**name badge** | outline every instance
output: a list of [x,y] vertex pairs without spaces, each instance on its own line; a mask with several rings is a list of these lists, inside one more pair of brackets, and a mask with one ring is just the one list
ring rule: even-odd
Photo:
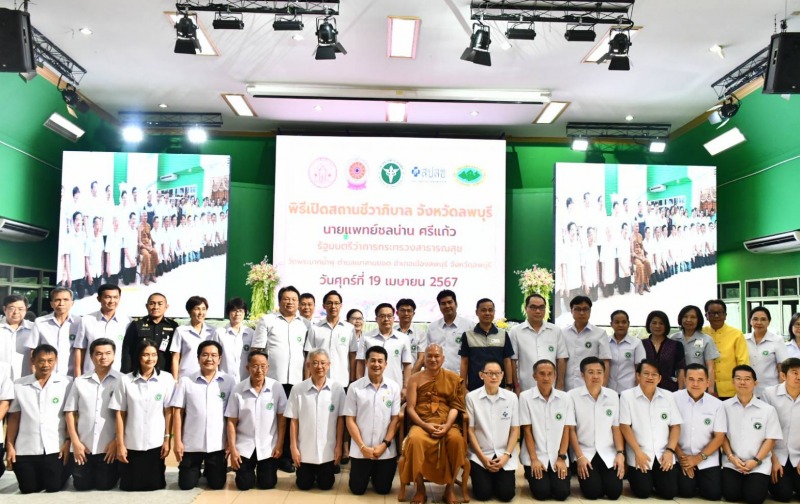
[[705,343],[701,340],[699,339],[694,342],[695,347],[700,348],[702,348],[704,344]]
[[500,339],[498,338],[490,338],[489,341],[490,344],[498,344],[500,343]]
[[162,339],[159,347],[159,351],[163,352],[167,350],[169,342],[169,340],[165,338],[166,339]]

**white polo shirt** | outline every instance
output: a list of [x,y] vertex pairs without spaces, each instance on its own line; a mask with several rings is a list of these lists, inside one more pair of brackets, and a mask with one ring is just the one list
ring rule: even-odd
[[751,332],[744,335],[745,340],[747,344],[750,360],[750,364],[755,371],[758,378],[758,383],[756,387],[755,395],[763,400],[763,390],[767,387],[777,385],[779,381],[778,367],[789,355],[783,337],[767,331],[760,343],[756,343],[754,333]]
[[269,314],[261,317],[258,322],[253,339],[252,346],[256,348],[265,348],[269,358],[270,367],[267,376],[283,384],[296,384],[303,381],[304,361],[304,345],[309,328],[309,323],[297,315],[289,322],[280,314]]
[[[264,460],[270,458],[277,445],[278,433],[278,415],[284,415],[287,399],[283,388],[280,383],[270,378],[265,378],[265,382],[259,394],[254,390],[248,378],[235,385],[225,412],[225,417],[238,419],[236,430],[236,448],[242,457],[251,458],[255,452],[256,460]],[[285,436],[289,435],[287,426]]]
[[524,391],[537,386],[533,376],[533,365],[540,360],[547,359],[555,365],[557,359],[568,358],[569,356],[561,329],[552,323],[544,322],[538,332],[531,326],[529,320],[523,322],[513,327],[508,333],[514,353],[511,359],[517,362],[518,370],[518,377],[521,389]]
[[609,344],[609,336],[605,330],[588,323],[579,334],[573,324],[563,329],[563,335],[569,356],[567,364],[565,383],[565,389],[569,390],[582,386],[584,382],[580,372],[580,362],[585,358],[591,356],[597,357],[602,360],[611,359],[611,354]]
[[[515,393],[502,388],[494,395],[488,395],[485,386],[469,392],[466,396],[466,408],[469,415],[469,426],[473,428],[483,455],[490,460],[501,457],[507,450],[511,427],[519,427],[520,423],[519,401]],[[517,450],[515,446],[508,461],[502,468],[506,471],[515,471],[518,465]],[[469,449],[469,458],[475,463],[482,465],[479,457],[470,444]]]
[[705,365],[707,361],[716,359],[720,354],[712,338],[698,330],[687,339],[681,330],[670,336],[670,339],[681,342],[684,346],[684,355],[686,365],[693,364],[700,364]]
[[400,328],[399,323],[395,323],[393,327],[395,331],[401,332],[406,335],[409,339],[411,351],[412,355],[416,361],[419,353],[423,353],[424,351],[421,346],[422,338],[424,338],[424,334],[416,330],[412,324],[407,331],[404,331]]
[[[656,459],[660,459],[666,449],[669,436],[670,426],[682,424],[682,418],[671,393],[660,388],[656,388],[652,401],[645,396],[640,386],[623,391],[620,397],[620,415],[619,424],[630,425],[642,451],[650,457],[650,469],[654,464]],[[626,458],[629,464],[636,460],[632,447],[626,445]]]
[[[737,395],[723,402],[722,411],[726,417],[728,428],[727,437],[734,455],[745,461],[755,458],[761,446],[766,439],[782,440],[783,437],[778,415],[774,407],[754,397],[745,407],[740,403]],[[771,456],[767,455],[760,464],[750,472],[771,475]],[[723,457],[723,468],[735,469],[727,457]]]
[[92,342],[100,338],[108,338],[115,342],[115,352],[113,369],[119,371],[121,367],[123,339],[127,328],[131,321],[130,317],[122,315],[118,312],[110,319],[106,319],[101,310],[81,317],[76,336],[72,346],[86,351],[83,360],[83,374],[89,374],[94,371],[94,367],[89,350]]
[[30,333],[34,323],[27,320],[22,321],[16,330],[12,329],[5,319],[0,324],[0,362],[5,362],[10,364],[12,369],[12,380],[31,373],[23,373],[23,368],[29,368],[30,362],[29,358],[30,352],[26,350],[25,343],[30,337]]
[[293,387],[288,400],[286,409],[284,414],[286,418],[299,419],[297,444],[301,455],[301,463],[320,464],[334,460],[334,449],[336,437],[336,426],[338,417],[342,414],[345,402],[345,395],[343,387],[337,382],[327,379],[321,389],[317,389],[310,378]]
[[[725,415],[721,413],[722,401],[711,395],[706,393],[697,401],[691,398],[687,390],[683,389],[673,393],[674,400],[683,420],[680,433],[679,444],[683,452],[690,455],[697,455],[708,445],[714,434],[719,432],[727,433],[727,423]],[[716,450],[713,454],[706,453],[709,458],[700,462],[697,467],[700,471],[712,467],[719,467],[719,454]]]
[[179,377],[188,376],[200,371],[200,365],[198,360],[197,351],[201,342],[214,339],[216,334],[215,329],[204,322],[201,329],[198,333],[191,325],[180,326],[176,329],[169,347],[169,351],[175,353],[180,353],[180,358]]
[[53,373],[43,387],[39,383],[34,374],[17,379],[14,383],[14,398],[10,406],[9,413],[21,412],[18,433],[14,445],[17,455],[40,455],[58,453],[67,436],[66,424],[64,414],[64,406],[72,382],[71,378]]
[[[73,343],[76,338],[81,319],[77,315],[69,314],[62,325],[58,326],[53,313],[36,318],[28,339],[24,344],[25,348],[34,349],[41,344],[48,344],[56,348],[58,352],[58,362],[56,372],[61,375],[74,376],[74,360],[71,352]],[[31,374],[30,369],[26,367],[23,371],[24,375]]]
[[461,339],[465,331],[473,329],[475,324],[468,319],[457,315],[451,324],[446,324],[443,317],[434,321],[428,326],[427,331],[420,342],[418,352],[424,352],[429,344],[437,344],[441,346],[444,352],[444,362],[441,366],[460,375],[461,359],[459,353],[461,346]]
[[394,381],[402,387],[404,386],[403,369],[405,364],[413,364],[416,359],[416,355],[412,355],[408,336],[398,331],[393,331],[391,335],[387,338],[380,334],[379,329],[375,329],[362,336],[358,343],[357,360],[365,360],[366,351],[373,346],[380,346],[385,348],[388,354],[387,363],[384,373],[385,377]]
[[171,374],[163,371],[158,374],[156,369],[149,379],[129,373],[121,378],[109,405],[112,410],[127,412],[124,435],[124,442],[128,450],[144,451],[154,449],[162,446],[165,432],[165,421],[164,410],[169,407],[169,403],[175,387],[175,381]]
[[225,450],[226,432],[224,414],[235,383],[234,379],[223,372],[218,371],[209,383],[199,372],[183,376],[179,379],[169,404],[171,407],[185,409],[185,414],[182,425],[182,441],[186,452],[193,453],[210,453]]
[[591,462],[595,454],[598,454],[608,468],[613,466],[616,450],[612,428],[619,426],[619,415],[620,409],[618,393],[610,388],[602,387],[596,401],[589,392],[587,387],[583,386],[568,391],[573,404],[575,422],[569,425],[575,425],[579,444],[583,455]]
[[307,353],[315,349],[323,349],[328,352],[330,361],[329,377],[346,387],[350,384],[350,368],[349,357],[351,352],[356,354],[358,347],[358,340],[355,336],[354,327],[350,323],[340,320],[335,326],[331,326],[325,318],[310,326],[304,349]]
[[628,334],[619,343],[612,335],[609,340],[609,345],[611,352],[611,357],[608,387],[619,393],[636,385],[635,368],[637,363],[646,358],[646,354],[641,340]]
[[123,234],[119,231],[113,232],[113,227],[109,226],[109,232],[106,238],[104,252],[107,253],[107,272],[111,275],[115,275],[119,273],[121,268],[121,251],[123,248]]
[[0,401],[12,401],[14,398],[14,380],[12,375],[13,371],[11,365],[5,362],[0,362]]
[[247,361],[247,357],[251,349],[254,330],[241,324],[239,331],[235,331],[229,324],[224,327],[217,328],[214,337],[210,339],[221,344],[223,348],[223,352],[221,358],[220,369],[227,374],[233,377],[236,383],[249,376],[246,369]]
[[762,400],[775,408],[782,428],[782,438],[775,443],[774,452],[783,467],[788,459],[796,469],[800,463],[800,396],[795,400],[787,393],[785,383],[764,388]]
[[105,453],[109,443],[116,438],[115,412],[109,408],[110,401],[122,377],[118,371],[112,369],[101,381],[94,370],[75,379],[65,404],[64,411],[77,413],[77,428],[78,436],[88,451],[93,454]]
[[[545,400],[537,386],[523,392],[519,395],[520,426],[531,425],[537,457],[546,467],[555,468],[565,426],[575,425],[573,403],[566,392],[553,388],[549,400]],[[524,466],[531,466],[531,458],[523,439],[520,460]]]
[[[392,380],[384,378],[378,387],[372,384],[368,375],[352,383],[348,389],[342,416],[354,417],[364,444],[371,447],[377,446],[385,440],[389,425],[393,417],[399,415],[400,409],[400,385]],[[363,459],[364,457],[357,443],[351,438],[349,450],[349,457]],[[378,459],[385,460],[393,458],[397,455],[397,443],[392,443]]]

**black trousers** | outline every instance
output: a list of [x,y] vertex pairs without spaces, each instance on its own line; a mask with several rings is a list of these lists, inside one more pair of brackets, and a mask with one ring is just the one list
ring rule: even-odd
[[777,484],[770,483],[769,488],[769,492],[773,499],[782,502],[789,502],[792,498],[794,493],[800,495],[800,475],[798,475],[796,467],[793,467],[788,459],[784,467],[784,474],[779,480]]
[[515,482],[515,471],[509,470],[510,471],[502,470],[493,473],[487,470],[479,463],[472,461],[471,466],[470,480],[471,478],[473,495],[478,501],[498,500],[502,502],[509,502],[514,499],[516,491]]
[[695,470],[694,477],[690,478],[681,471],[678,474],[678,495],[683,498],[692,498],[699,495],[702,499],[716,501],[722,500],[721,468],[716,466],[701,470]]
[[582,495],[589,500],[596,500],[604,497],[610,500],[615,500],[619,498],[622,492],[623,486],[623,480],[617,477],[617,471],[613,468],[608,468],[601,457],[596,453],[591,461],[592,468],[589,469],[589,477],[586,479],[579,479],[579,484]]
[[532,475],[531,466],[524,466],[524,473],[530,487],[533,496],[535,500],[550,500],[552,499],[560,501],[566,500],[569,496],[570,492],[570,482],[569,469],[566,478],[560,479],[551,466],[543,475],[542,479],[537,479]]
[[160,457],[161,447],[143,451],[128,450],[128,464],[120,463],[120,489],[126,491],[148,491],[164,489],[166,487],[165,474],[165,462]]
[[63,488],[71,473],[71,461],[65,466],[59,458],[59,453],[44,455],[16,455],[16,461],[13,465],[14,473],[18,482],[19,489],[22,494],[37,493],[42,491],[49,492],[58,492]]
[[770,482],[770,476],[765,474],[755,473],[746,475],[732,469],[727,468],[723,468],[721,476],[722,486],[722,494],[725,500],[729,502],[744,502],[747,504],[761,504],[766,499]]
[[657,497],[669,500],[673,499],[677,494],[677,489],[679,465],[675,465],[668,471],[663,471],[658,460],[655,460],[653,467],[645,473],[631,466],[627,466],[627,471],[630,487],[635,497],[640,498],[649,498],[654,492]]
[[209,453],[197,452],[193,452],[185,453],[179,465],[179,475],[178,480],[179,488],[183,490],[189,490],[196,487],[201,476],[201,466],[204,466],[202,474],[206,479],[209,488],[213,490],[218,490],[224,488],[227,477],[227,465],[225,455],[223,450]]
[[236,485],[239,490],[249,490],[255,487],[262,489],[271,489],[275,487],[277,483],[277,459],[269,458],[262,460],[258,460],[255,449],[250,458],[242,457],[242,462],[239,469],[236,472],[235,481]]
[[[289,462],[287,463],[292,463],[291,450],[291,441],[289,433],[290,431],[290,419],[287,419],[286,426],[286,432],[284,438],[283,448],[282,452],[281,459]],[[282,384],[285,393],[287,398],[288,398],[293,386],[292,384]]]
[[334,466],[333,460],[322,464],[315,464],[303,463],[297,468],[296,475],[296,485],[301,490],[307,490],[311,489],[315,481],[319,490],[328,490],[332,488],[335,481]]
[[5,459],[5,451],[4,444],[0,443],[0,478],[4,474],[6,469],[4,461]]
[[72,475],[74,488],[79,491],[94,490],[111,490],[116,486],[119,479],[119,464],[116,460],[109,464],[104,461],[105,454],[91,454],[86,457],[86,463],[82,465],[75,464]]
[[394,477],[397,467],[397,457],[384,460],[377,460],[365,459],[350,457],[351,466],[349,482],[349,487],[351,492],[356,495],[363,495],[366,491],[368,485],[371,480],[374,491],[378,494],[383,495],[390,493]]

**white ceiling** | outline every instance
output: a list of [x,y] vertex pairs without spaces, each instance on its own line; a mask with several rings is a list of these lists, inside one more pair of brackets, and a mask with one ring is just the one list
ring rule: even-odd
[[[563,136],[567,121],[622,121],[630,113],[637,122],[667,122],[677,129],[717,102],[711,84],[768,44],[773,31],[775,15],[782,19],[786,0],[637,0],[632,18],[642,29],[630,49],[631,72],[611,72],[603,65],[580,63],[593,44],[566,42],[562,24],[538,25],[536,41],[512,41],[513,46],[504,51],[499,31],[493,29],[492,67],[479,66],[458,59],[470,40],[469,0],[343,0],[338,20],[339,40],[349,52],[333,61],[317,61],[312,57],[316,44],[313,17],[305,17],[304,41],[292,40],[293,32],[274,32],[271,15],[244,15],[244,31],[212,30],[213,13],[199,13],[199,19],[221,53],[216,58],[172,53],[176,34],[164,12],[175,11],[175,4],[165,0],[40,0],[29,7],[33,25],[88,71],[78,89],[112,115],[121,110],[159,111],[158,103],[167,103],[170,111],[222,113],[226,131],[258,131],[343,128],[354,124],[372,129],[464,131],[532,137]],[[386,125],[383,103],[339,100],[327,103],[311,99],[250,99],[258,118],[236,118],[219,95],[225,92],[245,94],[247,85],[261,83],[321,84],[399,89],[431,88],[549,90],[553,100],[573,102],[555,125],[530,125],[541,107],[530,105],[464,104],[410,104],[407,125]],[[389,59],[386,55],[388,15],[419,16],[422,22],[416,60]],[[724,60],[708,50],[715,43],[724,46]],[[788,13],[800,9],[800,0],[788,0]],[[789,29],[800,30],[800,20],[790,16]],[[88,26],[94,33],[86,37],[77,30]],[[0,0],[1,7],[14,7],[12,0]],[[598,26],[598,38],[606,29]]]

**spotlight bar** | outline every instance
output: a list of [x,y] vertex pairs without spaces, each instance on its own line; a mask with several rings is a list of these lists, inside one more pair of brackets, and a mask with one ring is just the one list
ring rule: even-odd
[[284,15],[293,16],[299,14],[330,16],[339,16],[340,0],[288,1],[244,0],[220,0],[216,1],[200,0],[190,0],[175,4],[178,11],[195,11],[216,12],[223,11],[227,13],[239,13]]
[[594,42],[596,39],[596,33],[593,28],[587,29],[581,29],[574,28],[568,29],[565,33],[565,39],[570,42]]
[[509,28],[506,32],[506,37],[510,40],[534,40],[536,37],[536,31],[532,28],[528,29],[518,28]]
[[511,2],[504,0],[472,0],[471,5],[471,20],[476,21],[490,21],[560,23],[588,25],[605,24],[612,24],[633,25],[631,14],[635,0],[600,1],[552,0],[546,0]]
[[304,28],[304,23],[300,20],[274,19],[276,20],[273,23],[273,29],[276,31],[302,31]]
[[212,25],[214,29],[239,30],[244,30],[244,23],[242,19],[238,18],[217,18],[213,20]]
[[221,127],[223,124],[221,113],[212,112],[202,113],[180,112],[171,112],[167,113],[155,112],[121,111],[118,114],[121,124],[138,124],[148,128],[178,128],[196,126],[207,128],[212,127]]
[[662,123],[618,123],[568,122],[566,132],[568,137],[610,138],[619,139],[653,140],[667,138],[672,124]]

